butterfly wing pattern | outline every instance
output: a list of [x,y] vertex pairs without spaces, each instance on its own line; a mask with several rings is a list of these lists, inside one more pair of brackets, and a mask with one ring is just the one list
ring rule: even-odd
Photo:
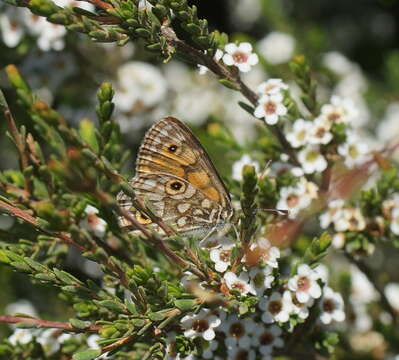
[[[139,150],[136,166],[136,175],[130,182],[139,198],[149,201],[153,208],[156,215],[182,233],[199,236],[207,236],[215,231],[220,231],[228,226],[233,210],[229,194],[223,182],[208,155],[198,140],[188,127],[180,121],[172,117],[166,117],[154,124],[148,131]],[[133,213],[138,221],[146,224],[152,221],[136,211],[132,205],[130,198],[121,192],[117,197],[121,206]],[[121,219],[121,226],[131,226],[127,220]]]

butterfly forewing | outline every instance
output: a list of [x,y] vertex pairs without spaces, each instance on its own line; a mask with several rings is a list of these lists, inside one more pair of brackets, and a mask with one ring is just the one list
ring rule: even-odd
[[[148,131],[139,150],[136,167],[136,175],[131,181],[138,197],[150,201],[156,215],[183,232],[192,232],[205,234],[215,227],[223,226],[233,213],[229,194],[205,150],[188,127],[175,118],[169,117],[161,120]],[[132,208],[131,203],[125,195],[121,194],[117,197],[121,205],[128,209]],[[136,217],[143,222],[149,221],[145,217],[141,218],[139,213]],[[122,225],[126,225],[126,221],[122,221]]]

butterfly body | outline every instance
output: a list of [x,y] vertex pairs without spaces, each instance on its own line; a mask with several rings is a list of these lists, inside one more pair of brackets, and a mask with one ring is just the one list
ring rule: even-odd
[[[138,153],[135,176],[130,182],[134,189],[137,197],[149,202],[155,214],[166,223],[171,225],[180,233],[202,237],[207,236],[211,233],[223,231],[229,224],[233,211],[229,194],[204,148],[188,127],[178,120],[172,117],[166,117],[155,124],[148,130]],[[134,214],[139,222],[150,225],[150,219],[137,212],[132,206],[131,200],[125,194],[119,193],[118,198],[120,205]],[[121,218],[121,226],[130,226],[127,220]],[[151,224],[159,231],[155,224]]]

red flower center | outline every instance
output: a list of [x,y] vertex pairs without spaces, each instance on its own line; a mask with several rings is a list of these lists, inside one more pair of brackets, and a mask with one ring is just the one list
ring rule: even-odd
[[310,282],[309,278],[303,276],[299,278],[297,282],[298,290],[303,291],[307,291],[310,287]]
[[245,335],[245,330],[244,326],[240,323],[236,322],[238,323],[234,323],[230,326],[229,331],[230,335],[236,338],[240,338]]
[[279,313],[282,309],[282,305],[281,301],[271,301],[268,306],[268,309],[271,314],[275,314]]
[[264,109],[267,115],[268,114],[274,114],[276,112],[276,108],[277,108],[275,103],[271,101],[269,101],[264,104]]
[[272,333],[270,332],[264,332],[259,338],[261,345],[269,345],[273,343],[274,339],[274,337]]
[[205,331],[209,328],[209,324],[208,321],[201,319],[203,320],[195,320],[192,325],[192,329],[196,331],[197,332],[201,333]]
[[233,58],[236,63],[245,63],[248,59],[248,55],[245,53],[240,51],[236,51],[232,56]]

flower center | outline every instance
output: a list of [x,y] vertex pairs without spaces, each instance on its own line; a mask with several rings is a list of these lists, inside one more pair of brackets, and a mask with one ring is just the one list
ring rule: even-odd
[[268,306],[268,309],[271,314],[275,314],[279,313],[282,309],[282,305],[280,301],[271,301]]
[[260,273],[258,273],[253,279],[254,283],[257,288],[261,287],[263,285],[265,278],[264,274]]
[[245,330],[244,326],[240,323],[233,323],[230,327],[229,331],[230,335],[236,338],[240,338],[245,335]]
[[232,289],[236,289],[241,292],[244,292],[245,290],[245,284],[241,282],[238,281],[232,284]]
[[335,305],[332,299],[328,299],[323,302],[323,309],[325,312],[332,313],[335,309]]
[[306,135],[306,131],[303,130],[299,132],[298,131],[297,138],[299,141],[303,141],[304,140]]
[[351,145],[353,146],[349,146],[349,150],[348,152],[351,157],[355,159],[356,158],[359,156],[359,153],[356,147],[357,146]]
[[205,331],[209,328],[209,324],[208,321],[201,319],[203,320],[195,320],[192,325],[192,329],[196,331],[197,332],[201,333]]
[[274,114],[276,111],[276,104],[274,102],[270,101],[269,101],[264,104],[264,109],[267,115],[268,114]]
[[318,156],[318,152],[316,151],[309,151],[306,155],[306,160],[310,162],[315,162],[317,160]]
[[337,120],[341,117],[341,114],[337,112],[332,112],[328,115],[328,119],[333,122]]
[[249,359],[249,354],[247,350],[242,349],[237,352],[235,357],[234,360],[245,360]]
[[269,345],[273,343],[274,339],[274,337],[272,333],[269,332],[265,332],[260,336],[259,340],[262,346],[263,345]]
[[321,128],[318,128],[315,135],[317,136],[315,137],[321,138],[325,135],[326,131],[324,128],[320,127]]
[[230,255],[231,251],[229,250],[224,250],[220,252],[219,256],[220,260],[224,262],[228,262],[230,258]]
[[245,53],[240,51],[236,51],[232,56],[233,58],[236,63],[245,63],[248,59],[248,55]]
[[289,194],[287,198],[287,205],[291,208],[292,208],[298,205],[299,201],[299,196],[296,194]]
[[303,291],[307,291],[310,287],[310,282],[308,278],[303,276],[304,277],[300,277],[297,282],[298,290]]

